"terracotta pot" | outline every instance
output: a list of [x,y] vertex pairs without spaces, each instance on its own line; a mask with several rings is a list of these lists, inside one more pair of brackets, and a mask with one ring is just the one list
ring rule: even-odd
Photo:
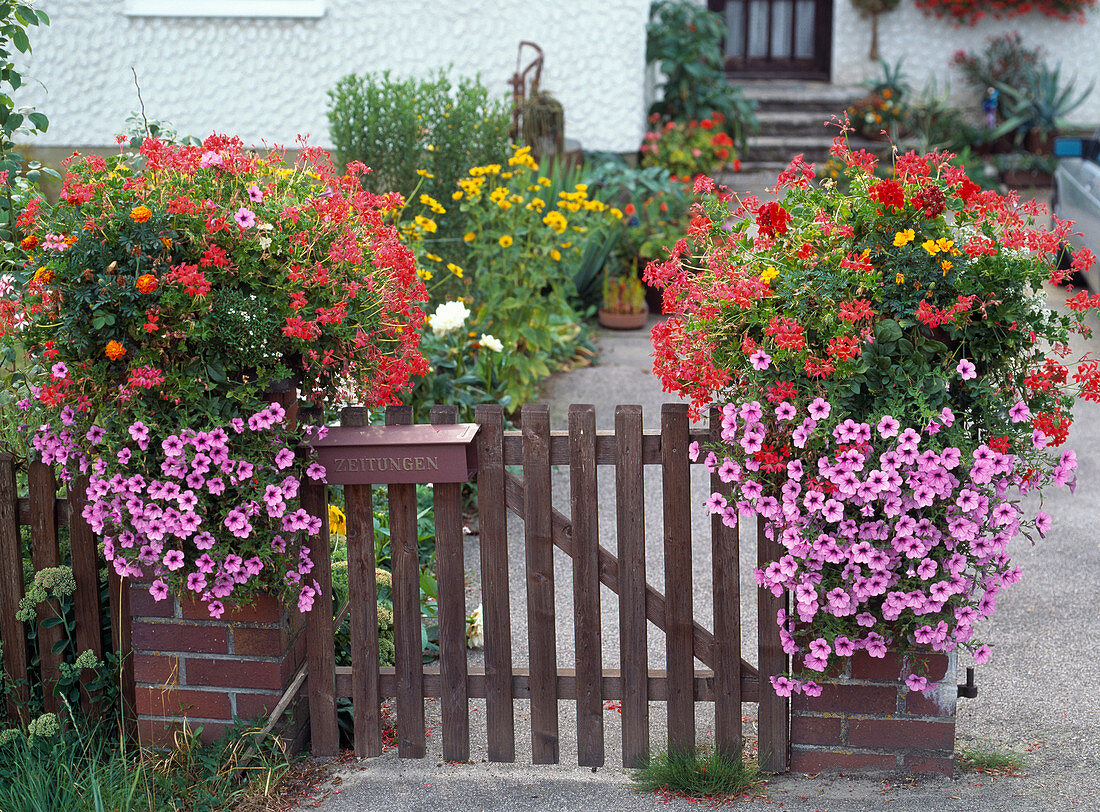
[[638,329],[645,326],[648,315],[648,309],[637,313],[614,313],[600,309],[597,314],[599,324],[607,329],[624,330]]

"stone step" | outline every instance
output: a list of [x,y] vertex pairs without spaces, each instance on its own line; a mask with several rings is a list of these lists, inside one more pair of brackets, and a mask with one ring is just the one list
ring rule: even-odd
[[735,78],[733,83],[740,87],[745,96],[756,101],[758,106],[758,113],[772,111],[822,112],[828,114],[838,114],[867,93],[866,89],[859,86],[837,85],[829,83],[786,80],[769,80],[737,82]]
[[[759,136],[809,136],[828,135],[831,139],[839,130],[833,121],[833,115],[815,111],[800,111],[786,110],[758,112],[757,117],[760,124]],[[840,116],[842,111],[834,115]]]
[[811,135],[799,136],[755,136],[749,139],[744,159],[756,162],[781,162],[785,166],[796,155],[802,153],[807,162],[823,163],[827,159],[829,150],[832,144],[832,136],[828,134],[818,136]]

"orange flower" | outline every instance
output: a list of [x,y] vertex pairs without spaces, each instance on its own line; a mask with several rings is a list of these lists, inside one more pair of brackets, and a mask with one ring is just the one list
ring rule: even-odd
[[135,222],[141,223],[145,223],[151,218],[152,214],[151,210],[147,207],[143,205],[139,205],[131,210],[130,215]]
[[105,349],[105,353],[109,359],[113,361],[117,360],[126,354],[126,349],[120,342],[112,340],[108,342]]
[[39,243],[38,237],[34,235],[29,235],[20,242],[20,247],[25,251],[33,250]]
[[136,281],[136,285],[139,292],[143,294],[148,294],[154,292],[158,286],[158,282],[155,276],[151,274],[142,274]]

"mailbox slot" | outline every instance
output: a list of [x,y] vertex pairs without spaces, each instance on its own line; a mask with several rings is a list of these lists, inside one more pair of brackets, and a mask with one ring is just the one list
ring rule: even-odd
[[473,423],[456,424],[347,427],[331,427],[324,439],[314,439],[311,444],[317,451],[319,463],[325,467],[327,483],[332,484],[458,483],[474,480],[477,470],[477,456],[475,439],[479,426]]

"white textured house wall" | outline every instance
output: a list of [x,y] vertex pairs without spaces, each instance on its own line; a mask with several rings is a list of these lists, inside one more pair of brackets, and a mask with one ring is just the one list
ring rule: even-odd
[[[903,68],[915,90],[922,88],[934,76],[941,93],[948,87],[956,104],[970,108],[980,117],[980,98],[964,81],[962,74],[950,62],[957,50],[981,50],[990,37],[1013,31],[1020,32],[1024,44],[1030,47],[1042,45],[1049,63],[1054,64],[1061,60],[1063,81],[1077,75],[1079,91],[1096,79],[1097,86],[1085,102],[1067,120],[1076,124],[1100,124],[1100,12],[1092,11],[1084,24],[1060,21],[1035,13],[1007,20],[986,19],[971,27],[954,25],[951,21],[927,15],[909,0],[905,0],[893,11],[880,15],[878,25],[880,56],[891,65],[904,58]],[[854,84],[881,75],[879,63],[868,59],[871,40],[871,21],[859,15],[849,0],[836,0],[834,7],[833,58],[833,83]]]
[[34,140],[41,146],[103,146],[113,143],[127,116],[139,106],[130,67],[137,69],[147,117],[171,122],[182,134],[204,135],[214,131],[239,134],[247,143],[292,143],[299,132],[312,134],[311,143],[330,146],[326,116],[327,92],[343,74],[390,70],[397,76],[419,76],[453,64],[456,75],[478,75],[494,93],[511,94],[507,82],[516,68],[516,49],[521,39],[539,43],[546,55],[542,87],[554,93],[566,109],[566,137],[580,141],[585,148],[633,152],[644,133],[644,46],[649,0],[339,0],[325,0],[326,11],[321,18],[137,17],[125,15],[123,0],[43,0],[38,5],[50,15],[53,25],[31,33],[34,51],[26,67],[48,92],[32,85],[19,94],[17,104],[35,104],[50,117],[50,131]]

